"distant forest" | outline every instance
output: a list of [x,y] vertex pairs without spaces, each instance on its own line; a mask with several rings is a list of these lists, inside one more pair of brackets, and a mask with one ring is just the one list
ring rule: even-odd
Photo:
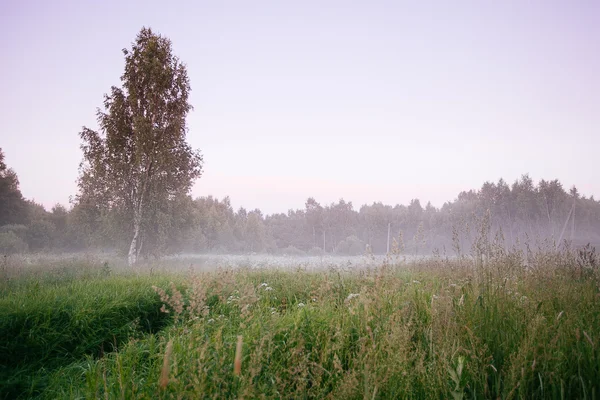
[[[342,199],[333,204],[321,204],[312,197],[306,199],[305,208],[266,216],[259,210],[233,209],[229,198],[200,197],[195,199],[186,194],[174,197],[155,209],[141,239],[140,256],[151,257],[179,253],[267,253],[297,255],[317,255],[324,254],[357,255],[370,251],[376,254],[385,254],[391,247],[406,254],[430,254],[435,250],[450,255],[460,251],[467,253],[482,226],[494,237],[508,247],[562,242],[566,241],[575,246],[600,244],[600,202],[580,194],[575,187],[566,191],[558,180],[541,180],[536,184],[527,174],[510,185],[501,179],[497,183],[487,182],[478,190],[462,191],[455,199],[438,208],[415,199],[407,205],[386,205],[379,202],[358,207]],[[0,253],[115,251],[127,255],[131,230],[117,208],[107,209],[88,201],[77,200],[68,208],[59,204],[48,210],[32,201],[22,198],[16,173],[5,164],[4,155],[0,148]]]

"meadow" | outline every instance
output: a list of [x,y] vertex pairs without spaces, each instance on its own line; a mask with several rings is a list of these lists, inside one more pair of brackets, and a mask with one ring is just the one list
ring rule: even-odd
[[384,258],[260,260],[252,257],[195,260],[191,257],[165,260],[129,269],[115,261],[100,258],[4,259],[0,289],[0,392],[2,398],[95,399],[245,398],[452,399],[498,398],[515,399],[550,398],[600,398],[600,275],[597,254],[590,249],[577,251],[569,249],[506,250],[490,245],[484,254],[408,259],[396,253]]

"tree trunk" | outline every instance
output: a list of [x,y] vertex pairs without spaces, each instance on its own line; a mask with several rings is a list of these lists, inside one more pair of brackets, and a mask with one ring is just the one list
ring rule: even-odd
[[140,256],[144,241],[143,242],[144,237],[140,234],[138,240],[136,259],[139,259],[140,257]]
[[142,216],[142,201],[140,198],[139,205],[134,210],[134,234],[130,246],[128,254],[128,264],[131,268],[137,261],[138,257],[138,240],[140,237],[141,224]]
[[137,242],[139,235],[140,226],[136,223],[134,223],[134,233],[132,241],[130,245],[129,251],[128,254],[128,264],[130,267],[134,265],[137,261]]

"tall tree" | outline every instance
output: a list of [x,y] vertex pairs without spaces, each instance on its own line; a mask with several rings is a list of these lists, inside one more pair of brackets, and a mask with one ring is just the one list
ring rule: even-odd
[[4,160],[4,153],[0,147],[0,226],[8,224],[22,224],[25,222],[27,209],[26,204],[20,191],[18,178],[15,172],[7,166]]
[[192,108],[188,101],[190,86],[186,68],[172,52],[172,41],[144,27],[139,33],[130,50],[124,49],[125,69],[121,78],[122,88],[113,86],[110,93],[104,97],[104,111],[98,110],[97,117],[101,132],[84,127],[81,133],[83,157],[80,170],[79,187],[79,198],[87,201],[91,199],[104,209],[117,208],[124,210],[131,228],[131,240],[128,253],[129,265],[136,263],[141,247],[144,227],[148,226],[148,219],[152,212],[166,202],[183,193],[188,193],[194,181],[201,176],[203,159],[199,152],[192,149],[186,141],[186,116]]
[[[309,197],[305,204],[305,215],[307,220],[307,224],[310,231],[309,233],[312,237],[312,247],[317,247],[317,233],[322,234],[324,226],[324,221],[323,208],[313,197]],[[322,249],[325,251],[325,248]]]

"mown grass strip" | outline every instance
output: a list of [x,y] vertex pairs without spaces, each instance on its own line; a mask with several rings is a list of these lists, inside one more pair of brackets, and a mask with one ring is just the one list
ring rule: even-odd
[[152,284],[166,284],[166,278],[156,277],[115,276],[111,277],[96,277],[92,279],[54,281],[50,280],[19,282],[18,289],[12,290],[0,299],[0,351],[0,392],[5,396],[12,397],[44,384],[33,377],[38,369],[50,370],[76,362],[86,355],[95,356],[115,350],[117,346],[133,337],[138,337],[144,333],[157,331],[167,324],[168,315],[160,312],[160,299],[152,289]]

